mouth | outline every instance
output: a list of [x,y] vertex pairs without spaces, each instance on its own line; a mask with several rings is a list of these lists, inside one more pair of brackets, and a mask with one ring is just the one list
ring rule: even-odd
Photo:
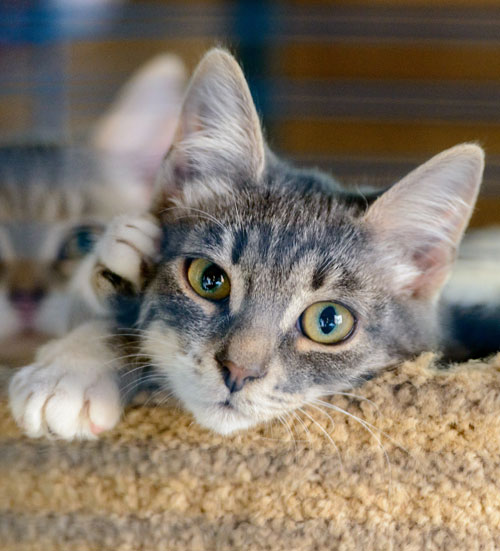
[[208,406],[202,407],[192,404],[184,404],[188,408],[194,416],[198,424],[221,435],[229,435],[238,431],[246,429],[256,424],[256,420],[250,417],[241,411],[228,399],[223,401],[215,402]]
[[37,313],[37,305],[30,300],[23,300],[16,303],[15,308],[22,326],[25,331],[32,331],[34,327],[35,323],[35,317]]
[[221,435],[228,435],[237,431],[249,428],[259,423],[259,419],[255,413],[255,407],[245,401],[241,403],[241,396],[230,396],[222,381],[209,379],[206,384],[201,381],[196,369],[193,365],[193,360],[180,350],[180,344],[177,338],[170,338],[163,331],[160,335],[163,345],[159,351],[147,342],[145,349],[153,359],[153,363],[167,376],[169,388],[185,409],[191,413],[199,425]]

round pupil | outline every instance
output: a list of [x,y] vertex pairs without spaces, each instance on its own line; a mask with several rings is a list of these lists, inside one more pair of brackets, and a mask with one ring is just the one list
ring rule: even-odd
[[224,282],[224,275],[220,269],[216,266],[212,264],[206,268],[202,275],[201,284],[203,289],[208,292],[217,290]]
[[92,235],[89,233],[91,232],[83,231],[78,234],[77,239],[77,243],[80,250],[84,252],[89,252],[92,248],[93,242]]
[[333,306],[329,306],[324,308],[318,318],[320,328],[323,333],[327,335],[331,333],[335,328],[337,324],[338,318],[335,308]]

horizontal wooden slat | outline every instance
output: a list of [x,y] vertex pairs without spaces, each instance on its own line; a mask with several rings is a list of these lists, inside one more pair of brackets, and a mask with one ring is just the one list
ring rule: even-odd
[[274,136],[273,142],[283,150],[295,154],[311,153],[328,154],[406,155],[411,154],[425,155],[434,153],[462,142],[471,141],[478,142],[484,146],[489,153],[500,154],[500,125],[469,123],[447,123],[436,121],[398,121],[392,122],[371,120],[295,119],[275,125],[269,135]]
[[190,68],[194,67],[206,50],[213,45],[213,40],[206,37],[192,37],[181,39],[150,39],[144,40],[138,39],[87,41],[74,41],[70,46],[69,76],[74,75],[116,74],[118,72],[130,73],[154,56],[164,52],[172,52],[178,54]]
[[6,135],[10,137],[29,133],[32,124],[31,109],[31,100],[27,97],[14,97],[10,96],[4,101],[0,102],[0,129],[2,129],[0,136],[0,141],[6,141],[3,139]]
[[500,197],[479,197],[475,210],[470,223],[470,227],[481,227],[493,225],[500,225]]
[[[314,0],[314,4],[318,5],[337,6],[370,6],[390,6],[399,7],[403,6],[414,7],[459,7],[457,6],[475,8],[483,6],[492,7],[497,7],[499,4],[498,0]],[[300,5],[312,5],[311,0],[294,0],[294,3]]]
[[477,80],[500,79],[500,42],[496,44],[458,43],[430,41],[425,43],[377,43],[357,40],[349,43],[344,42],[316,43],[294,43],[276,49],[273,58],[274,70],[289,77],[300,78],[375,78],[398,79],[450,79]]
[[386,119],[433,119],[437,120],[491,122],[500,123],[500,81],[464,81],[460,83],[440,80],[424,81],[357,79],[275,79],[271,78],[259,80],[259,86],[267,91],[266,112],[263,114],[271,119],[289,117],[293,114],[302,118],[316,118],[320,117],[341,118],[345,117]]

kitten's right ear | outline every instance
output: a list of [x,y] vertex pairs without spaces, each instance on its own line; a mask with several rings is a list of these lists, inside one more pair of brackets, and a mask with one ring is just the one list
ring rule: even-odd
[[157,206],[168,204],[173,197],[184,201],[198,191],[217,192],[228,188],[238,181],[255,181],[260,178],[264,165],[264,142],[258,116],[246,80],[236,60],[225,50],[213,49],[204,56],[193,76],[184,102],[174,143],[164,163],[157,182]]

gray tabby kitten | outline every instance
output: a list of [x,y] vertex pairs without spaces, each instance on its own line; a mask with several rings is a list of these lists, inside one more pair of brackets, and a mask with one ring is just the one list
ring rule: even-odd
[[[31,346],[48,335],[62,335],[67,332],[75,316],[85,316],[87,310],[101,311],[89,286],[89,276],[81,262],[107,224],[116,214],[144,210],[149,204],[153,184],[152,173],[157,171],[165,150],[170,145],[177,122],[184,86],[184,69],[177,57],[162,55],[149,62],[131,78],[108,113],[100,119],[88,143],[80,146],[60,146],[45,144],[21,144],[0,146],[0,353],[2,361],[16,362],[18,355],[26,359],[32,351]],[[73,297],[77,293],[87,308],[77,308]]]
[[201,61],[188,90],[174,143],[164,162],[157,181],[157,192],[151,212],[161,228],[161,235],[151,216],[115,220],[94,252],[93,284],[101,300],[111,293],[117,322],[91,322],[42,350],[34,364],[21,370],[10,384],[10,404],[16,420],[29,436],[91,437],[117,424],[127,392],[151,365],[160,380],[202,425],[224,435],[275,418],[326,394],[351,388],[385,367],[440,346],[442,338],[439,296],[451,270],[455,253],[474,206],[482,176],[484,157],[482,149],[472,144],[459,145],[432,158],[382,194],[360,197],[342,189],[325,174],[293,168],[273,155],[266,146],[247,84],[236,61],[225,51],[213,50]]

